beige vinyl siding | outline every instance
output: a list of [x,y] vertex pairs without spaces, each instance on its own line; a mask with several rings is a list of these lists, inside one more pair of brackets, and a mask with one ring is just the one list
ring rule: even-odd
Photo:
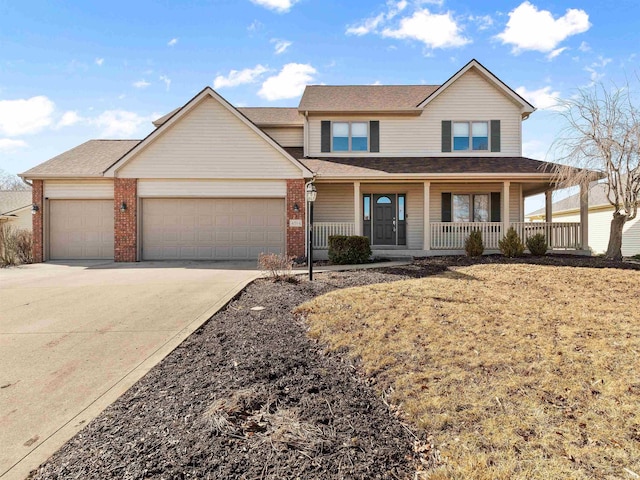
[[303,126],[298,127],[283,127],[263,128],[262,130],[266,133],[283,147],[302,147],[304,142],[303,137]]
[[44,197],[51,199],[113,199],[114,195],[113,180],[46,180],[44,183]]
[[352,183],[336,184],[331,184],[317,183],[317,197],[314,206],[314,222],[354,222],[354,189]]
[[172,180],[140,179],[138,183],[138,196],[143,197],[286,197],[286,181],[282,180]]
[[173,124],[119,170],[117,176],[128,178],[302,178],[302,171],[286,157],[215,99],[207,97],[183,117]]
[[[32,223],[33,221],[31,211],[31,206],[17,211],[12,212],[11,215],[15,215],[15,217],[8,217],[11,218],[5,221],[8,222],[8,225],[15,229],[20,230],[32,230]],[[0,223],[4,223],[5,220],[0,220]]]
[[[430,155],[449,156],[520,156],[522,143],[520,106],[515,103],[474,69],[471,69],[428,104],[420,116],[394,116],[378,115],[330,116],[316,115],[309,117],[309,156],[344,156],[345,152],[331,153],[320,152],[321,120],[340,121],[359,121],[380,120],[380,153],[358,152],[349,153],[350,156],[387,156],[391,155],[426,156]],[[463,152],[441,153],[441,124],[442,120],[463,121],[480,121],[501,120],[501,152]]]
[[424,209],[424,204],[423,200],[424,192],[424,187],[422,183],[410,184],[362,184],[361,185],[361,194],[406,194],[406,216],[407,238],[407,249],[423,249]]
[[[502,201],[502,192],[503,186],[501,183],[489,184],[436,184],[432,183],[430,190],[430,222],[441,222],[442,193],[466,194],[500,192]],[[510,211],[509,222],[522,222],[522,218],[520,196],[521,185],[512,183],[510,186],[510,198],[509,205]]]
[[[609,208],[605,210],[593,210],[589,212],[588,226],[589,234],[589,246],[594,254],[600,254],[606,252],[608,245],[613,208]],[[623,256],[629,256],[640,254],[640,218],[638,218],[626,223],[623,229],[622,252]],[[580,222],[580,214],[577,212],[568,214],[553,214],[553,222]]]

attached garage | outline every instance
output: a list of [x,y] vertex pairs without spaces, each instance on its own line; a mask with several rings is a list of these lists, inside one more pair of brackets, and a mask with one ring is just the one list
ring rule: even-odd
[[143,198],[142,203],[142,260],[242,260],[257,259],[261,252],[281,254],[285,252],[285,200],[280,198]]
[[114,259],[114,221],[113,200],[86,200],[74,199],[72,200],[49,200],[49,259],[54,260],[83,259]]

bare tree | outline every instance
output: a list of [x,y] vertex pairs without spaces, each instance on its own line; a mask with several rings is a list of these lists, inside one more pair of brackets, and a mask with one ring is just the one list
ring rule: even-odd
[[30,186],[25,183],[16,175],[11,174],[1,169],[0,170],[0,190],[23,191],[30,190]]
[[607,89],[602,83],[593,87],[579,90],[573,98],[561,101],[562,108],[561,115],[565,123],[564,129],[553,145],[559,162],[566,163],[555,168],[556,180],[561,187],[588,184],[599,176],[604,184],[608,201],[614,208],[610,229],[610,237],[605,258],[618,260],[622,258],[622,235],[624,224],[637,216],[640,191],[640,112],[633,102],[632,93],[628,87]]

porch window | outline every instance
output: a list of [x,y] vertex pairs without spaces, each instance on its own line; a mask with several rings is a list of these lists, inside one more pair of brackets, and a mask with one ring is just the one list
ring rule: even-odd
[[489,222],[490,216],[490,205],[489,194],[452,194],[452,218],[453,222]]
[[363,199],[363,220],[366,221],[370,221],[371,217],[370,218],[371,212],[371,198],[369,195],[365,195]]
[[368,130],[368,122],[332,122],[332,151],[368,151],[369,147]]
[[488,122],[453,122],[453,151],[467,151],[471,150],[476,151],[488,151],[488,134],[489,130],[488,126]]

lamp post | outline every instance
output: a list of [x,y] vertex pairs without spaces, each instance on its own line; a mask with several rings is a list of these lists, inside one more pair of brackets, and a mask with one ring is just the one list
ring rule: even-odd
[[309,183],[306,188],[306,199],[308,203],[309,207],[309,233],[308,238],[309,240],[308,251],[309,281],[313,281],[313,206],[316,199],[317,193],[316,187],[311,183]]

